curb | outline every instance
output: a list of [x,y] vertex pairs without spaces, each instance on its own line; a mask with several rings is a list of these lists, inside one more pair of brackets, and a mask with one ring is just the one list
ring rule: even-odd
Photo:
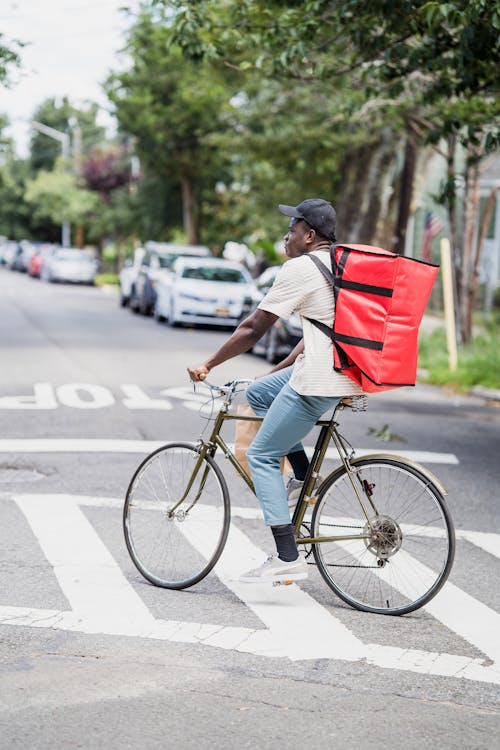
[[500,390],[486,388],[479,385],[475,385],[469,392],[471,395],[479,397],[484,399],[488,401],[496,402],[500,402]]

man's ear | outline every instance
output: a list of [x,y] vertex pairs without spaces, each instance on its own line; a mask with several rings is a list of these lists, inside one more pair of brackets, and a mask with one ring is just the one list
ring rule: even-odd
[[316,239],[316,233],[314,229],[313,228],[309,228],[307,232],[305,234],[304,239],[307,244],[314,244],[314,243]]

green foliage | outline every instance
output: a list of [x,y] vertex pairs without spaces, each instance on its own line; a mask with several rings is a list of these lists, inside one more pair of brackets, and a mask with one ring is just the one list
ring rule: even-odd
[[94,193],[80,188],[74,175],[68,172],[58,171],[48,172],[41,170],[35,178],[27,182],[26,187],[25,200],[33,206],[34,214],[41,217],[48,217],[55,223],[60,224],[67,222],[83,223],[97,207],[98,199]]
[[0,83],[7,86],[9,83],[9,73],[14,68],[19,67],[20,63],[20,58],[19,51],[24,46],[22,42],[16,40],[12,41],[5,41],[5,35],[0,32]]
[[[34,113],[33,120],[37,121],[60,132],[70,134],[78,126],[81,130],[81,143],[82,151],[87,151],[92,147],[98,146],[104,140],[104,131],[96,122],[98,108],[97,104],[89,103],[88,107],[76,108],[66,97],[59,101],[52,98],[44,101]],[[37,131],[33,131],[30,144],[30,158],[31,168],[34,174],[41,169],[51,170],[61,155],[61,146],[60,142]]]
[[127,48],[133,63],[128,71],[111,75],[106,86],[108,95],[115,106],[121,129],[135,137],[137,151],[150,174],[160,177],[174,189],[180,189],[182,184],[184,208],[185,229],[196,233],[200,217],[199,210],[201,195],[208,180],[211,194],[220,171],[228,161],[229,155],[215,148],[210,142],[211,135],[223,133],[230,125],[225,116],[232,96],[237,90],[229,84],[233,74],[227,70],[217,71],[205,62],[185,57],[178,47],[168,45],[169,31],[166,20],[152,7],[149,11],[140,13],[131,31]]
[[110,285],[115,286],[119,286],[119,277],[117,274],[109,273],[105,273],[101,274],[97,274],[95,278],[95,286],[108,286]]
[[[177,6],[172,33],[173,37],[185,50],[187,55],[206,55],[209,59],[235,63],[240,69],[262,71],[267,77],[299,80],[305,82],[321,80],[330,93],[346,87],[362,92],[371,104],[371,111],[385,112],[385,118],[403,122],[416,117],[421,125],[433,116],[432,130],[436,138],[452,131],[470,139],[487,138],[487,148],[493,148],[499,137],[498,107],[500,52],[499,5],[489,0],[458,0],[444,3],[403,0],[345,0],[341,3],[333,3],[329,0],[305,0],[299,3],[247,0],[199,0],[195,2],[156,0],[155,5]],[[473,117],[463,135],[464,111],[473,99],[484,100],[493,111],[486,112],[482,118]]]
[[496,325],[473,339],[470,347],[459,350],[458,365],[456,372],[449,371],[445,331],[440,328],[427,335],[421,335],[419,342],[419,364],[426,372],[425,381],[441,385],[450,385],[462,391],[468,391],[475,385],[481,385],[488,388],[500,389],[500,349],[498,345],[500,329],[500,325]]

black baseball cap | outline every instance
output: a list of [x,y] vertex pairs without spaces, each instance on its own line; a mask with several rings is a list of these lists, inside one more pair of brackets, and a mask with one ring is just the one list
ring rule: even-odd
[[316,198],[310,198],[303,201],[295,207],[287,205],[279,204],[279,211],[286,216],[303,220],[321,235],[334,242],[335,240],[336,218],[336,213],[331,203],[325,200]]

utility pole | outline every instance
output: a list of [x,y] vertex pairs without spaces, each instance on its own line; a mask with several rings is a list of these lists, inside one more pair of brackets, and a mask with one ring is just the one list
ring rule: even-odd
[[[74,115],[68,119],[72,132],[72,144],[73,166],[73,173],[77,179],[80,177],[82,164],[82,131],[77,119]],[[81,223],[75,226],[73,242],[76,247],[82,248],[84,244],[84,233]]]
[[[37,121],[32,121],[31,124],[33,128],[39,132],[60,142],[61,144],[61,151],[63,159],[65,160],[69,159],[70,153],[70,139],[69,134],[55,129]],[[67,221],[62,223],[61,243],[63,247],[70,247],[70,225]]]

